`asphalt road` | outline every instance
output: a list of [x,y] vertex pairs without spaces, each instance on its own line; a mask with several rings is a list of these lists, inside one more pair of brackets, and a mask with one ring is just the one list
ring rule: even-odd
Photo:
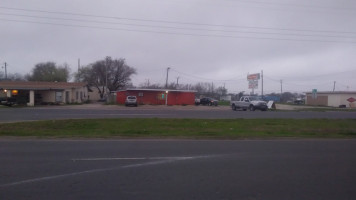
[[294,111],[269,111],[265,112],[259,111],[233,111],[228,107],[201,107],[203,106],[189,108],[183,107],[171,107],[173,108],[162,106],[152,107],[146,108],[148,107],[129,108],[114,106],[84,107],[79,106],[75,107],[59,106],[61,107],[45,107],[23,108],[4,108],[0,109],[0,122],[28,121],[35,120],[67,119],[100,118],[195,118],[218,119],[256,118],[280,118],[303,119],[317,118],[340,119],[356,119],[356,112],[330,112]]
[[190,140],[19,140],[3,139],[0,142],[0,200],[29,200],[82,199],[86,200],[99,199],[199,199],[207,200],[212,199],[279,199],[314,200],[318,199],[329,200],[356,199],[356,140],[251,140],[229,141],[220,140],[216,141]]

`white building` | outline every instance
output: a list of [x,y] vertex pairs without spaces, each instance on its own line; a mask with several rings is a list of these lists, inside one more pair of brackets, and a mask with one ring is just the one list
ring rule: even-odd
[[29,106],[52,103],[64,104],[75,103],[82,103],[88,99],[88,92],[87,88],[86,83],[78,83],[56,82],[45,82],[23,81],[0,81],[0,96],[10,97],[14,97],[18,103],[26,104]]
[[356,107],[356,102],[351,102],[347,100],[356,99],[356,91],[341,91],[329,92],[325,91],[327,92],[316,92],[318,93],[314,94],[311,92],[306,92],[306,104],[308,105],[325,106],[338,107],[342,106],[351,107]]

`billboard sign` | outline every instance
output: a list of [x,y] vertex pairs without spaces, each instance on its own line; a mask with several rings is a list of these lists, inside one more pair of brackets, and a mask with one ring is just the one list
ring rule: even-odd
[[258,89],[258,80],[249,80],[248,83],[248,88],[251,89]]
[[259,80],[260,78],[260,73],[255,73],[257,74],[251,74],[247,75],[247,79],[248,81],[253,80]]

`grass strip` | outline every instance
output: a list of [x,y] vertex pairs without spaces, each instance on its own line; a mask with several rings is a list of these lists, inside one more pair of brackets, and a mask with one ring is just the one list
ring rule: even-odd
[[24,136],[47,137],[86,137],[91,138],[96,137],[100,138],[111,137],[173,137],[196,138],[225,138],[230,139],[253,138],[266,138],[285,137],[308,138],[356,138],[356,120],[352,119],[343,120],[323,119],[160,119],[156,118],[134,119],[121,119],[86,119],[64,120],[55,120],[28,122],[8,123],[0,124],[0,136]]

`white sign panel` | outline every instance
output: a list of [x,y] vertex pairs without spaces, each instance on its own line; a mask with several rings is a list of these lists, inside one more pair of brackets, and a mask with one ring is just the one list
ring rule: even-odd
[[249,89],[258,89],[258,80],[249,80]]

